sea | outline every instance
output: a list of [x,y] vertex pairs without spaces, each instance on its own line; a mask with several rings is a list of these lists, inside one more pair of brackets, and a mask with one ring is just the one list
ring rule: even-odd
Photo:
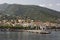
[[0,31],[0,40],[60,40],[60,31],[53,31],[55,30],[51,31],[51,34],[43,34],[37,33],[25,32],[8,32],[10,31],[4,32]]

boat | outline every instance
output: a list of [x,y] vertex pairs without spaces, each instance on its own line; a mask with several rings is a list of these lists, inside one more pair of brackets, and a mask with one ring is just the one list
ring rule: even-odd
[[48,31],[44,31],[44,30],[39,33],[41,34],[49,34],[52,33]]

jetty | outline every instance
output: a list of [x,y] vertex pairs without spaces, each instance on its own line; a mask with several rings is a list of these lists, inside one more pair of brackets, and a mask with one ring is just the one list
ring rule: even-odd
[[50,34],[52,32],[41,30],[25,30],[25,32],[30,32],[35,33],[46,34]]

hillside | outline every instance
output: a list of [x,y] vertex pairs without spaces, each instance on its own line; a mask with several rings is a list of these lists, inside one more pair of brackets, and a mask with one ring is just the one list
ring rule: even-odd
[[[5,16],[5,19],[9,19],[7,18],[11,19],[12,18],[13,19],[17,17],[18,16],[22,17],[23,18],[28,18],[29,17],[31,19],[44,21],[54,21],[58,19],[59,17],[60,19],[60,12],[58,12],[54,10],[49,9],[47,8],[34,5],[26,5],[14,4],[0,4],[0,10],[1,8],[0,13],[0,15]],[[5,7],[5,5],[6,5],[6,6]],[[8,18],[8,16],[9,16],[9,17]],[[14,17],[13,18],[13,16],[14,16]],[[3,20],[3,17],[2,18]],[[0,17],[0,19],[1,19],[1,18]]]

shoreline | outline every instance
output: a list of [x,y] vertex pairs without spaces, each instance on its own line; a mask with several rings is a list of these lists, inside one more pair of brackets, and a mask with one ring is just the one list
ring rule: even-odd
[[[40,32],[42,30],[38,30],[32,29],[34,30],[26,29],[28,30],[24,29],[5,29],[7,28],[1,29],[0,27],[0,31],[4,31],[2,32],[6,31],[15,32]],[[52,31],[60,31],[60,29],[47,29],[49,30],[45,30],[47,31],[51,30]]]
[[46,30],[31,30],[19,29],[0,29],[1,32],[26,32],[37,33],[50,33]]

